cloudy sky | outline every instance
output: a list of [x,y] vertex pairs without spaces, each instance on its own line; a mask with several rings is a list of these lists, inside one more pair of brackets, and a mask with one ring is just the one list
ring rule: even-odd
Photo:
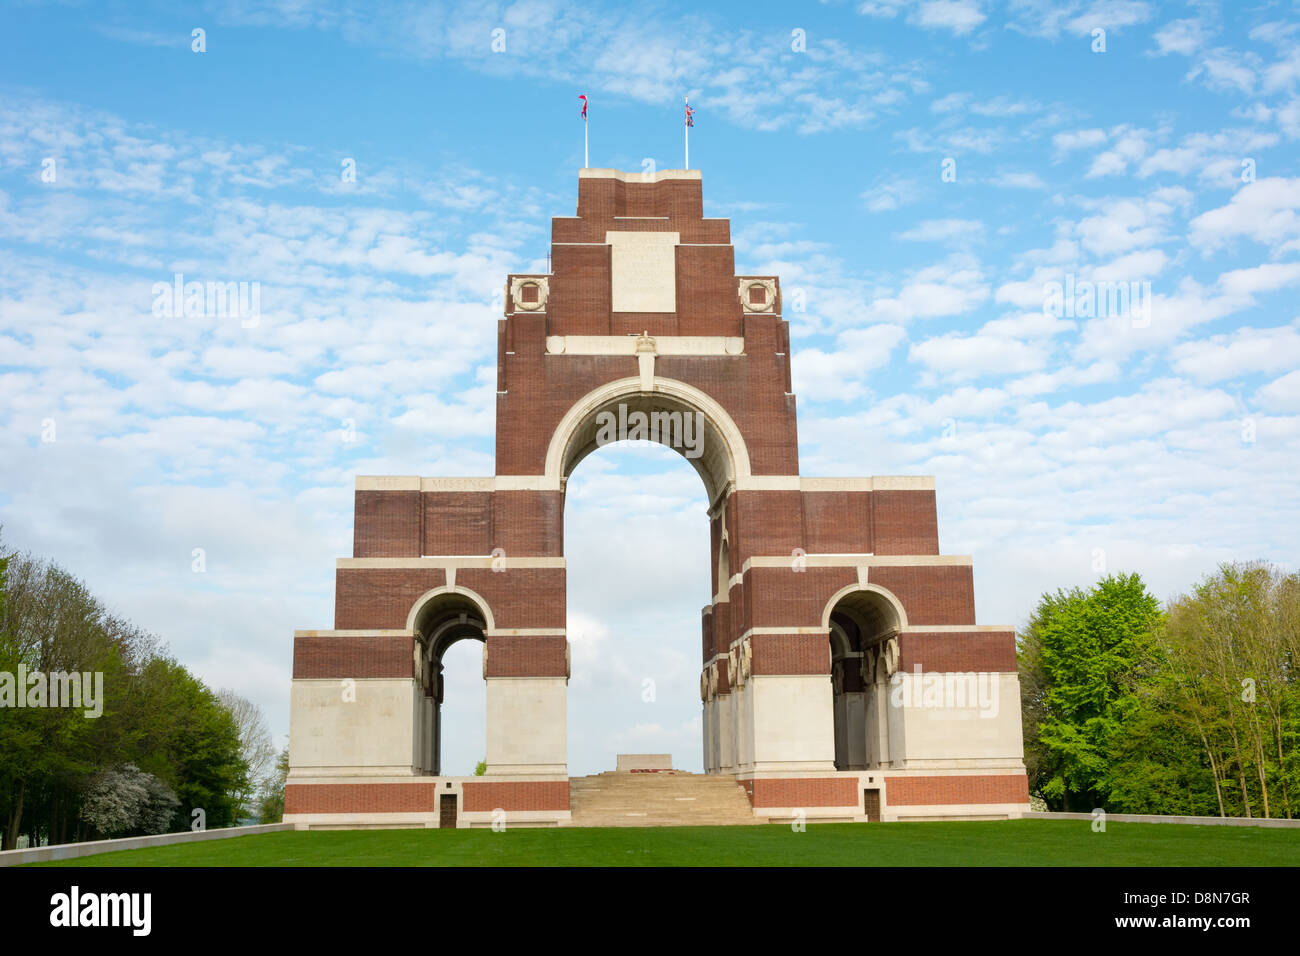
[[[681,167],[681,96],[697,107],[691,162],[704,173],[706,215],[732,218],[739,273],[781,275],[792,331],[803,475],[936,475],[943,552],[973,555],[980,623],[1022,625],[1042,591],[1094,581],[1099,571],[1138,570],[1161,599],[1179,593],[1223,560],[1264,558],[1296,566],[1300,400],[1300,3],[882,0],[787,4],[369,3],[239,0],[223,3],[6,4],[0,16],[0,513],[5,543],[59,560],[116,609],[165,637],[175,655],[216,687],[232,687],[261,705],[278,740],[286,739],[293,629],[332,625],[334,558],[349,555],[354,474],[491,475],[497,318],[505,273],[544,271],[550,216],[573,214],[583,144],[577,94],[591,97],[591,165],[631,170]],[[574,671],[569,691],[571,772],[610,768],[618,751],[672,751],[681,767],[699,768],[698,616],[709,595],[704,487],[687,462],[670,454],[616,446],[588,458],[573,477],[566,513]],[[476,645],[449,653],[448,772],[468,772],[482,751],[483,692]],[[258,284],[257,320],[159,308],[154,289],[176,278]],[[1122,283],[1129,300],[1080,297],[1097,282]]]

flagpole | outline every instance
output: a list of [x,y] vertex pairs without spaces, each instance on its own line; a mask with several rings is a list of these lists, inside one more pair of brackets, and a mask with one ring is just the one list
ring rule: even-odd
[[[684,168],[689,170],[689,130],[690,126],[688,121],[684,124],[685,154],[685,161]],[[685,105],[689,110],[689,99],[687,95],[685,98]],[[689,112],[686,113],[687,117],[689,117]]]
[[585,94],[581,94],[577,97],[582,101],[581,117],[584,122],[584,169],[590,168],[589,159],[589,134],[588,99]]

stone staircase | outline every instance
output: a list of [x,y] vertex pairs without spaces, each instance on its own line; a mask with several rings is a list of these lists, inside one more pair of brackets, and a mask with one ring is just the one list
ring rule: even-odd
[[582,827],[684,826],[752,825],[757,823],[745,792],[733,776],[696,774],[681,771],[631,772],[610,771],[595,775],[570,779],[571,826]]

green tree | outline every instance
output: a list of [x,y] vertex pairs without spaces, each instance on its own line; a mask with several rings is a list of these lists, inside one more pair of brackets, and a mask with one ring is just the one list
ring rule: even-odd
[[[162,655],[158,638],[109,613],[83,583],[58,566],[26,554],[9,554],[0,546],[0,672],[14,675],[21,665],[29,673],[78,672],[102,688],[102,699],[95,702],[98,717],[88,717],[82,707],[7,707],[0,714],[0,844],[11,849],[23,834],[35,845],[89,838],[95,825],[90,820],[110,821],[138,832],[189,828],[191,809],[203,808],[209,827],[236,823],[241,797],[249,789],[249,761],[241,753],[240,724],[207,687],[175,661]],[[137,788],[104,784],[107,774],[130,764],[138,769],[150,793],[146,809],[131,817],[104,816],[104,807]],[[91,796],[99,805],[81,813]],[[181,802],[173,811],[171,793]]]
[[247,768],[245,788],[233,794],[237,804],[236,817],[243,820],[256,814],[259,791],[263,788],[267,775],[272,772],[276,759],[276,752],[272,743],[272,738],[259,707],[248,699],[229,689],[218,691],[217,697],[221,704],[231,715],[237,727],[240,741],[240,755]]
[[1296,793],[1300,793],[1300,765],[1295,746],[1300,737],[1300,686],[1297,682],[1297,633],[1300,629],[1300,577],[1262,562],[1225,564],[1171,604],[1165,643],[1181,704],[1192,719],[1192,727],[1205,764],[1210,769],[1215,800],[1220,814],[1294,817]]
[[241,755],[239,730],[234,718],[210,689],[172,659],[156,658],[147,663],[142,676],[142,703],[148,712],[144,724],[155,729],[147,741],[141,741],[142,756],[139,765],[167,783],[181,801],[173,829],[188,829],[194,809],[202,809],[208,828],[232,826],[238,822],[239,799],[237,795],[248,790],[248,767]]
[[265,778],[258,809],[258,822],[263,824],[281,822],[284,811],[284,793],[289,767],[289,751],[287,745],[276,759],[274,772]]
[[1160,607],[1137,574],[1107,576],[1088,590],[1077,588],[1043,596],[1020,641],[1020,658],[1025,669],[1025,723],[1033,726],[1027,736],[1027,763],[1031,768],[1031,788],[1040,794],[1052,810],[1087,810],[1103,806],[1112,787],[1108,758],[1142,704],[1141,688],[1154,674],[1156,663],[1155,631],[1163,617]]

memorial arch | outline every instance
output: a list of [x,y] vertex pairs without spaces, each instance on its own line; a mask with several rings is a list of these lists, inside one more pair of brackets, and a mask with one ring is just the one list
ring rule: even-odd
[[[295,632],[287,820],[306,826],[436,825],[451,799],[456,825],[487,825],[499,811],[517,825],[564,825],[570,816],[566,734],[569,657],[563,524],[566,484],[576,465],[602,444],[657,421],[700,475],[708,496],[710,600],[700,614],[702,742],[707,773],[735,777],[759,818],[859,819],[990,818],[1018,812],[1029,802],[1022,753],[1013,628],[976,625],[971,559],[940,554],[934,483],[930,477],[811,478],[800,475],[789,335],[778,276],[737,276],[728,220],[704,217],[701,174],[677,169],[643,175],[587,168],[579,172],[577,214],[552,220],[551,273],[508,276],[498,333],[495,474],[482,478],[357,477],[353,553],[337,562],[334,630]],[[440,774],[438,663],[451,642],[484,641],[487,772],[475,779]],[[939,706],[913,690],[934,677],[978,676],[1006,706]]]

